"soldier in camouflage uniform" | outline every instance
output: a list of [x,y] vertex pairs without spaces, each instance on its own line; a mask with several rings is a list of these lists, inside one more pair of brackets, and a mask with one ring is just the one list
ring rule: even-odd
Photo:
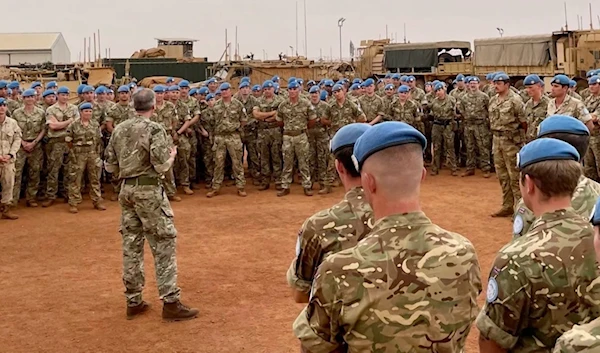
[[318,212],[305,221],[299,233],[296,248],[296,256],[287,273],[288,282],[294,291],[294,299],[300,303],[307,303],[311,285],[318,267],[329,255],[354,246],[370,232],[374,223],[372,210],[365,197],[361,184],[360,174],[356,170],[351,158],[355,141],[370,127],[365,124],[350,124],[340,129],[331,141],[331,149],[335,156],[338,171],[346,192],[343,200],[332,207]]
[[35,105],[36,96],[35,90],[29,89],[23,93],[24,107],[14,111],[12,117],[18,124],[22,132],[22,136],[21,147],[16,155],[15,168],[16,168],[13,195],[13,206],[17,205],[20,197],[22,174],[26,164],[28,169],[26,194],[27,206],[32,207],[37,207],[36,197],[40,182],[40,174],[43,162],[44,155],[41,142],[46,132],[45,121],[45,112],[40,108]]
[[14,220],[19,219],[17,215],[11,212],[13,195],[13,190],[15,179],[15,158],[21,146],[21,130],[18,123],[13,119],[6,115],[8,111],[7,102],[6,98],[0,98],[0,185],[2,192],[0,203],[0,219]]
[[[539,125],[538,138],[553,138],[565,141],[575,147],[581,158],[585,158],[587,152],[590,139],[589,131],[583,123],[569,116],[560,115],[556,115],[547,118]],[[578,184],[573,194],[571,202],[573,208],[577,214],[587,219],[590,215],[597,199],[600,194],[600,184],[582,175],[579,179]],[[535,218],[534,213],[524,204],[522,197],[517,204],[513,219],[513,237],[517,238],[528,232]]]
[[442,165],[442,151],[445,150],[446,160],[452,171],[452,176],[458,176],[458,168],[456,162],[456,156],[454,148],[455,111],[456,105],[456,100],[451,96],[446,93],[444,83],[437,83],[434,88],[437,97],[431,103],[431,114],[434,120],[432,129],[433,161],[431,173],[432,176],[438,175]]
[[495,71],[494,73],[490,73],[486,75],[486,79],[487,83],[486,84],[482,90],[485,93],[491,98],[496,95],[495,85],[494,83],[494,79],[497,73]]
[[397,98],[396,94],[398,89],[394,89],[394,85],[392,84],[387,84],[384,89],[384,94],[382,97],[384,104],[384,110],[385,116],[384,120],[390,121],[392,116],[391,108],[392,104]]
[[583,103],[579,99],[575,98],[568,94],[570,79],[564,75],[556,75],[551,82],[552,84],[552,98],[549,103],[548,106],[547,116],[556,115],[566,115],[571,116],[580,120],[587,126],[590,131],[594,129],[593,120],[588,110]]
[[278,192],[277,196],[284,196],[290,193],[290,186],[293,181],[293,169],[296,159],[298,163],[298,168],[302,178],[302,184],[305,196],[313,196],[312,190],[311,173],[309,169],[309,145],[307,133],[307,129],[313,127],[317,121],[317,116],[314,106],[308,101],[299,96],[299,85],[297,81],[293,81],[288,84],[288,98],[280,104],[277,111],[276,120],[283,128],[283,141],[282,150],[283,156],[282,185],[282,190]]
[[512,215],[516,204],[521,196],[519,186],[519,172],[516,166],[517,153],[525,142],[526,121],[523,102],[518,95],[510,93],[510,78],[505,74],[498,74],[494,78],[497,94],[489,101],[489,108],[490,126],[493,137],[492,143],[495,167],[502,190],[502,208],[491,217],[507,217]]
[[202,129],[207,133],[203,135],[201,140],[203,153],[203,160],[205,168],[205,186],[208,190],[212,188],[212,181],[214,174],[214,153],[213,149],[215,126],[216,123],[214,115],[214,110],[213,108],[216,102],[215,95],[208,92],[205,99],[206,103],[206,107],[201,112],[201,118],[200,122]]
[[194,194],[190,187],[190,156],[192,152],[192,147],[190,141],[190,135],[189,128],[192,122],[191,114],[188,105],[179,99],[181,92],[179,85],[168,86],[167,92],[170,102],[175,105],[176,116],[177,118],[174,130],[175,134],[173,136],[174,142],[178,147],[178,152],[174,167],[174,174],[178,184],[181,185],[183,190],[186,195],[190,195]]
[[600,129],[598,119],[600,115],[600,76],[593,75],[588,81],[589,87],[589,93],[585,102],[586,109],[591,113],[593,124],[593,128],[590,130],[591,134],[589,149],[584,160],[584,172],[587,177],[600,182]]
[[219,193],[224,177],[225,160],[227,153],[231,156],[233,171],[239,196],[243,197],[247,196],[245,189],[245,183],[244,171],[242,162],[243,154],[243,147],[241,139],[241,132],[247,121],[247,116],[246,111],[242,103],[232,97],[231,87],[229,83],[223,83],[220,87],[222,98],[213,106],[215,125],[215,133],[213,149],[215,160],[215,164],[214,175],[212,183],[212,190],[207,193],[207,197],[214,197]]
[[48,165],[47,186],[46,194],[47,200],[42,203],[42,207],[48,207],[53,204],[57,196],[59,180],[59,172],[64,168],[64,184],[68,185],[70,181],[65,169],[68,158],[68,147],[65,139],[67,132],[67,127],[74,121],[79,118],[79,112],[76,106],[68,103],[69,97],[69,91],[67,87],[60,87],[57,92],[58,94],[58,102],[46,110],[46,123],[48,127],[47,135],[49,139],[47,145],[47,161]]
[[8,112],[11,117],[14,112],[18,109],[23,107],[23,102],[20,89],[20,84],[16,81],[8,83],[7,87],[12,91],[12,93],[7,101],[8,107]]
[[372,231],[354,247],[340,251],[327,257],[319,267],[313,281],[308,305],[294,322],[294,333],[300,340],[303,351],[318,352],[412,352],[416,353],[435,352],[459,353],[464,351],[471,325],[478,310],[477,297],[481,290],[480,268],[473,245],[463,236],[443,229],[432,223],[419,207],[419,189],[424,170],[422,155],[427,141],[416,129],[400,122],[383,122],[372,127],[359,138],[354,147],[355,164],[360,172],[365,195],[372,207],[376,218]]
[[577,86],[577,85],[576,81],[571,79],[569,82],[569,89],[567,94],[583,102],[583,100],[582,96],[578,94],[576,90]]
[[275,95],[275,85],[273,81],[267,80],[262,84],[263,96],[259,101],[258,106],[254,107],[252,114],[258,121],[258,137],[260,152],[261,173],[260,178],[262,183],[258,190],[265,190],[269,189],[271,181],[275,182],[277,189],[281,189],[282,152],[281,150],[283,142],[282,131],[276,121],[277,109],[279,105],[283,102],[283,99]]
[[243,104],[248,114],[248,122],[244,127],[242,141],[247,151],[247,161],[249,173],[252,176],[254,185],[260,185],[260,163],[258,145],[258,122],[254,117],[252,113],[255,107],[259,106],[259,102],[255,97],[251,95],[249,82],[242,82],[239,87],[239,93],[234,97]]
[[101,203],[100,177],[100,171],[102,167],[102,161],[100,157],[99,148],[101,141],[100,125],[93,117],[93,105],[88,102],[84,102],[79,106],[80,114],[80,118],[71,123],[67,129],[67,133],[65,140],[69,146],[69,163],[68,167],[70,184],[67,186],[68,192],[69,212],[74,213],[78,212],[77,205],[82,202],[81,190],[83,183],[83,177],[86,172],[89,181],[90,197],[96,210],[106,210],[105,206]]
[[385,115],[385,106],[382,98],[375,94],[375,88],[373,79],[367,79],[363,84],[365,87],[366,94],[359,97],[358,101],[361,109],[364,113],[368,124],[373,125],[382,121]]
[[[179,81],[180,95],[179,102],[186,106],[189,112],[190,122],[188,127],[184,133],[187,136],[190,148],[188,156],[187,164],[189,171],[189,188],[191,189],[197,179],[197,166],[198,144],[198,140],[196,128],[196,125],[200,118],[200,108],[197,100],[196,100],[189,96],[190,88],[189,81],[185,80]],[[182,184],[184,187],[184,192],[186,191],[186,187]]]
[[385,120],[392,121],[397,121],[404,122],[418,129],[417,121],[420,120],[420,113],[418,104],[410,98],[410,88],[406,85],[402,85],[398,90],[398,94],[397,98],[392,103],[389,109],[390,109],[391,116]]
[[489,277],[485,306],[477,318],[476,325],[480,332],[480,352],[510,351],[515,352],[550,352],[560,335],[575,324],[587,322],[598,313],[597,303],[600,297],[591,284],[599,275],[594,255],[593,231],[588,221],[577,214],[571,206],[571,198],[582,172],[579,155],[576,149],[566,142],[550,138],[542,138],[530,142],[519,151],[520,184],[525,205],[532,210],[536,218],[528,233],[521,237],[514,239],[500,250],[495,260]]
[[[124,182],[119,197],[122,212],[120,229],[123,239],[123,281],[126,289],[125,293],[127,301],[127,318],[132,319],[148,310],[149,306],[142,298],[142,292],[145,284],[144,273],[144,239],[148,240],[155,262],[156,280],[160,297],[164,304],[162,314],[163,319],[176,321],[196,318],[198,310],[188,308],[180,302],[180,289],[177,284],[176,239],[177,232],[173,222],[173,212],[160,181],[160,175],[165,173],[173,166],[177,148],[171,145],[164,129],[159,124],[148,120],[152,114],[155,97],[150,89],[142,89],[133,95],[133,101],[137,116],[124,122],[115,129],[106,150],[106,170],[118,176]],[[147,149],[131,149],[135,145],[147,146]]]
[[468,82],[468,92],[464,93],[457,101],[457,108],[461,115],[463,120],[467,156],[466,163],[467,170],[460,177],[465,177],[474,175],[477,164],[477,158],[476,149],[479,154],[480,165],[484,178],[489,178],[491,166],[490,163],[490,149],[488,128],[489,120],[488,114],[489,98],[487,95],[479,90],[479,79],[476,77],[471,77]]
[[526,137],[528,143],[537,137],[537,130],[539,125],[547,116],[547,109],[550,99],[543,94],[543,82],[538,75],[528,75],[523,82],[526,88],[528,95],[525,105],[525,112],[527,124],[527,130]]
[[320,92],[318,86],[313,86],[310,90],[310,101],[313,106],[317,116],[317,123],[312,127],[308,129],[308,137],[310,149],[309,156],[309,168],[311,172],[311,181],[319,183],[320,187],[319,194],[325,194],[331,192],[331,187],[326,185],[327,175],[327,166],[330,153],[329,148],[330,138],[328,128],[320,120],[327,115],[328,104],[320,100]]

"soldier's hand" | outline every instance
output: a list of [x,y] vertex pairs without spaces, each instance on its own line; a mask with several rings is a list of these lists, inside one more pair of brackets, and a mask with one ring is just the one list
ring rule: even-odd
[[170,157],[175,157],[177,154],[177,146],[172,146],[170,149]]

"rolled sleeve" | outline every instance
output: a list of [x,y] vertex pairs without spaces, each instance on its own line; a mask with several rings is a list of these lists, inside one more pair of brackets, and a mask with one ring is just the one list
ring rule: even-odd
[[339,343],[330,341],[323,338],[313,327],[313,321],[314,314],[310,315],[311,307],[310,309],[310,303],[300,314],[295,321],[293,325],[293,329],[295,336],[299,339],[302,346],[312,353],[327,353],[334,352],[340,345]]
[[513,336],[505,331],[498,327],[492,319],[488,317],[484,308],[479,314],[476,320],[476,325],[481,334],[486,338],[493,341],[497,344],[502,348],[508,350],[515,346],[518,340],[518,337]]
[[295,290],[301,292],[306,293],[310,292],[311,282],[300,279],[296,274],[296,259],[294,259],[288,269],[286,276],[287,281],[290,287]]

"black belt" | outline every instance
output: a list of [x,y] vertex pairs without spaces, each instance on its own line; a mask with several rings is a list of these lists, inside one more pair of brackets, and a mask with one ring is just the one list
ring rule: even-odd
[[446,126],[450,125],[452,122],[452,120],[435,120],[434,119],[433,124],[437,125]]
[[124,180],[124,184],[129,185],[138,185],[142,186],[149,185],[159,185],[159,179],[155,177],[143,176],[137,176],[139,177],[128,178]]

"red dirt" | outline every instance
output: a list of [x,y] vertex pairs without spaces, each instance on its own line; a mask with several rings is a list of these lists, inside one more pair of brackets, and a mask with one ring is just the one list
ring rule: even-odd
[[[117,202],[107,202],[108,211],[95,211],[87,198],[76,215],[69,214],[67,204],[59,204],[47,209],[18,208],[19,221],[0,221],[0,282],[4,299],[0,308],[0,352],[208,352],[212,353],[251,352],[298,352],[298,345],[290,327],[303,306],[293,303],[285,278],[285,273],[294,254],[296,234],[304,219],[320,209],[330,206],[344,194],[341,188],[326,196],[305,197],[297,184],[288,197],[278,198],[273,190],[261,192],[248,186],[248,198],[236,197],[234,187],[226,187],[223,194],[213,199],[204,198],[204,190],[198,190],[196,195],[183,197],[183,202],[173,204],[178,232],[179,281],[183,302],[201,309],[199,318],[188,322],[164,323],[160,320],[161,304],[157,297],[153,264],[148,248],[146,252],[146,282],[145,298],[152,306],[150,312],[132,321],[125,320],[125,303],[121,278],[121,245],[118,231],[120,211]],[[488,216],[500,207],[500,187],[496,179],[450,177],[445,170],[442,175],[427,178],[422,193],[424,212],[440,226],[467,236],[477,249],[485,285],[495,253],[511,238],[510,219],[493,219]],[[469,339],[468,353],[477,353],[477,333],[474,328]]]

